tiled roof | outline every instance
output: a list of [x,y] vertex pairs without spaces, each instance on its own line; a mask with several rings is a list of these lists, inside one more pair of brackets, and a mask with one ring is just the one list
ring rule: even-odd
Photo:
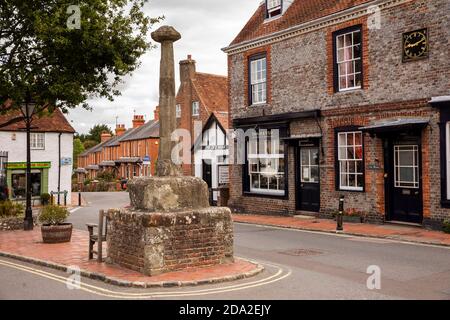
[[229,129],[229,113],[227,112],[215,112],[214,114],[219,122],[225,130],[228,129]]
[[[55,109],[55,111],[50,115],[45,115],[39,118],[36,114],[33,118],[32,127],[32,132],[42,132],[75,133],[74,128],[70,124],[62,113],[59,109]],[[5,123],[16,118],[21,117],[21,112],[18,110],[16,110],[0,116],[0,126]],[[24,121],[21,121],[8,125],[4,127],[0,127],[0,131],[22,131],[25,126]]]
[[229,46],[237,45],[243,42],[249,41],[277,32],[288,29],[289,28],[304,23],[333,14],[352,7],[372,1],[373,0],[294,0],[294,2],[281,17],[265,23],[265,2],[262,2],[256,11],[238,35]]
[[195,76],[192,80],[195,89],[203,105],[207,108],[208,112],[224,111],[228,111],[228,81],[226,76],[222,76],[211,74],[196,72]]
[[131,134],[126,136],[125,138],[121,139],[121,141],[128,141],[144,139],[153,138],[159,138],[159,121],[157,120],[150,120],[150,121],[140,127],[139,127]]

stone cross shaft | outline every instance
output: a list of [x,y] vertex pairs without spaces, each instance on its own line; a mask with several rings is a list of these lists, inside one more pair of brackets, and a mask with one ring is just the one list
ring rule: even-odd
[[151,34],[152,39],[161,44],[160,80],[159,84],[160,128],[160,136],[159,153],[156,171],[158,176],[177,176],[181,175],[180,167],[174,164],[171,157],[172,151],[175,144],[171,139],[172,132],[176,131],[176,108],[175,85],[174,60],[174,54],[173,43],[182,37],[172,26],[163,26]]

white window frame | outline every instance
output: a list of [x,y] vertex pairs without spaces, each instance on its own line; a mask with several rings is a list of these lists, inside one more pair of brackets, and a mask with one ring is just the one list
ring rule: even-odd
[[[362,34],[361,29],[357,29],[343,34],[336,35],[336,47],[337,79],[337,85],[339,92],[343,92],[353,90],[362,89]],[[355,48],[359,46],[360,48],[360,56],[355,58]],[[347,49],[351,49],[351,57],[347,58],[345,57],[345,53]],[[355,43],[355,34],[359,33],[360,37],[360,43]],[[341,79],[345,79],[345,87],[341,87]],[[349,82],[353,77],[354,85],[350,87]],[[357,85],[357,76],[359,76],[360,85]],[[351,43],[348,43],[348,36],[351,36]],[[357,71],[357,62],[359,62],[360,69]],[[345,73],[342,73],[341,68],[342,66],[345,70]],[[342,39],[342,47],[340,47],[340,39]],[[351,65],[354,71],[349,70]],[[342,55],[339,53],[342,52]]]
[[178,104],[176,106],[176,118],[181,118],[181,106],[182,105]]
[[[301,171],[300,176],[302,184],[303,183],[313,183],[317,184],[321,182],[320,181],[319,164],[314,164],[313,157],[313,150],[320,150],[316,147],[303,147],[300,151],[300,163]],[[312,181],[311,179],[312,175],[312,171],[313,167],[317,169],[317,180]],[[308,157],[307,161],[308,163],[307,165],[303,164],[303,159],[304,151],[308,151],[307,153]],[[309,176],[308,180],[306,180],[304,173],[306,168]]]
[[[261,147],[267,150],[268,148],[267,144],[270,140],[271,145],[271,149],[283,146],[283,152],[285,147],[280,140],[278,144],[268,137],[259,135],[258,140],[254,137],[250,139],[247,143],[248,176],[249,186],[250,193],[267,195],[282,196],[286,194],[285,188],[286,186],[285,166],[282,171],[279,170],[280,159],[285,160],[284,167],[286,164],[285,153],[259,153]],[[277,169],[277,173],[270,177],[262,171],[260,166],[262,162],[269,163],[269,162],[274,163]],[[261,188],[261,178],[275,178],[277,182],[277,189],[270,189],[270,183],[267,183],[267,188]],[[253,187],[253,175],[258,175],[258,181],[259,187]],[[281,179],[284,179],[284,184],[281,183]],[[254,164],[257,169],[253,170]],[[265,141],[260,141],[261,137]]]
[[33,132],[31,133],[30,134],[30,149],[33,150],[45,150],[45,133],[39,133]]
[[[419,156],[420,158],[419,151],[419,145],[395,145],[394,148],[394,185],[396,188],[409,189],[420,189],[420,177]],[[410,152],[411,150],[417,154],[417,158],[413,155],[413,165],[402,165],[398,163],[400,152]],[[403,181],[400,180],[400,168],[408,168],[413,169],[413,182]],[[401,148],[409,148],[409,150],[401,150]]]
[[251,104],[256,105],[265,104],[267,101],[267,59],[265,56],[263,57],[250,60],[250,76]]
[[200,105],[198,101],[194,101],[192,104],[192,116],[199,116],[200,114]]
[[[268,0],[266,1],[267,5],[267,15],[269,19],[272,18],[279,16],[282,12],[281,13],[282,4],[282,0]],[[274,13],[279,10],[281,11],[275,15]]]
[[[338,132],[337,137],[338,159],[338,169],[339,189],[349,191],[364,191],[364,143],[363,141],[364,137],[362,131],[349,131],[347,132]],[[349,160],[347,153],[348,148],[353,148],[353,152],[354,158]],[[356,159],[356,148],[358,148],[360,147],[362,151],[361,155],[361,159]],[[351,174],[355,176],[355,186],[350,186],[350,178]],[[350,162],[354,162],[355,168],[355,172],[350,172],[349,166]],[[361,134],[361,144],[356,144],[356,134]],[[347,144],[349,134],[353,135],[353,144]],[[340,136],[345,136],[345,145],[340,145]],[[362,177],[363,186],[359,187],[358,184],[358,176]],[[343,184],[342,174],[345,174],[347,178],[347,183]],[[358,162],[362,163],[361,167],[363,171],[359,172],[357,171],[358,167]],[[347,151],[345,157],[342,153],[343,147]],[[344,163],[347,166],[346,171],[343,171],[343,167]]]

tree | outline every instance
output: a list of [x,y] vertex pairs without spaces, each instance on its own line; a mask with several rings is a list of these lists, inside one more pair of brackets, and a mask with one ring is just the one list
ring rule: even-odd
[[94,125],[89,131],[88,140],[92,140],[98,142],[96,143],[100,143],[101,141],[101,134],[106,132],[107,133],[111,134],[112,137],[113,133],[111,129],[108,126],[104,124],[96,124],[98,125]]
[[84,146],[80,139],[76,138],[73,141],[73,162],[75,166],[78,162],[78,157],[82,152],[86,151],[85,150]]
[[98,142],[91,140],[87,140],[83,142],[83,147],[84,145],[85,150],[87,150],[97,145],[98,143]]
[[139,65],[139,58],[152,46],[147,41],[149,28],[163,17],[151,18],[146,16],[143,11],[143,7],[147,0],[51,0],[35,0],[31,1],[15,0],[2,0],[0,4],[0,105],[3,112],[19,108],[25,101],[32,99],[36,104],[38,112],[51,111],[55,108],[59,108],[64,112],[79,105],[90,110],[87,99],[93,97],[105,97],[111,100],[121,93],[116,89],[124,76],[133,72]]

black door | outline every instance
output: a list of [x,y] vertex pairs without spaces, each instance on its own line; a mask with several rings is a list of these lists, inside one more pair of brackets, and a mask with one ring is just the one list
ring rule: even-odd
[[297,209],[302,211],[319,212],[320,208],[320,187],[319,164],[319,147],[313,145],[311,146],[301,146],[298,148],[297,159],[297,177],[296,181],[297,191]]
[[423,215],[422,180],[421,173],[422,169],[420,136],[397,135],[398,137],[385,140],[385,156],[386,170],[385,174],[386,182],[386,203],[387,219],[393,221],[398,221],[416,223],[422,223]]
[[208,188],[211,189],[212,187],[212,167],[211,163],[209,163],[203,160],[202,170],[203,170],[202,176],[204,181],[208,184]]

